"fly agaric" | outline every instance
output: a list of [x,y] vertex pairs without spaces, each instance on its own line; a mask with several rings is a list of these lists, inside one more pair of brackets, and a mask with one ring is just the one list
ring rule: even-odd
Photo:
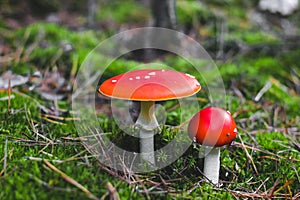
[[154,139],[155,129],[159,129],[159,125],[154,114],[155,101],[161,101],[173,99],[177,99],[193,95],[201,89],[199,82],[191,75],[171,70],[158,70],[145,69],[141,70],[137,70],[118,75],[105,81],[100,85],[99,92],[105,95],[113,98],[136,101],[141,101],[141,108],[139,116],[134,126],[139,127],[140,146],[141,158],[145,161],[152,165],[155,165],[154,146]]
[[214,184],[218,184],[219,180],[220,158],[220,147],[229,144],[236,138],[237,132],[236,124],[234,120],[229,112],[223,109],[216,107],[208,107],[201,110],[193,116],[189,123],[188,130],[189,137],[193,139],[197,143],[207,147],[205,148],[204,171],[204,176]]

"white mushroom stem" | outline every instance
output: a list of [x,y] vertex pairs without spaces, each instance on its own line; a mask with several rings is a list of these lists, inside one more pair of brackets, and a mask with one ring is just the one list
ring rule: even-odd
[[141,109],[140,114],[136,122],[136,125],[139,126],[140,130],[140,145],[141,159],[145,161],[152,165],[155,165],[154,144],[154,138],[155,130],[159,128],[159,125],[154,114],[155,106],[155,102],[153,101],[142,101],[141,104]]
[[220,148],[216,147],[217,148],[206,147],[205,150],[204,169],[204,176],[210,181],[214,184],[218,184],[219,180],[220,161]]

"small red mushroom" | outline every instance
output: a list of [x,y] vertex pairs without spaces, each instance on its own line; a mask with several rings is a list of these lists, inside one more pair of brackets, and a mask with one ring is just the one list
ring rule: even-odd
[[237,133],[236,124],[234,120],[229,112],[223,109],[215,107],[208,107],[199,111],[191,120],[189,124],[188,131],[190,138],[195,138],[197,143],[207,146],[216,147],[220,147],[231,143],[236,137]]
[[234,120],[229,112],[223,109],[216,107],[208,107],[201,110],[193,116],[189,123],[188,130],[189,137],[193,139],[197,143],[209,147],[205,149],[206,153],[204,154],[206,155],[204,163],[204,176],[208,178],[212,183],[216,184],[219,182],[220,154],[220,147],[229,144],[236,138],[237,132],[236,124]]

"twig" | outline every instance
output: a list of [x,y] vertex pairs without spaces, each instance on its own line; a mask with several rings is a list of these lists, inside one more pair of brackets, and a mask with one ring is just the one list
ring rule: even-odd
[[47,160],[44,160],[45,164],[51,169],[57,173],[66,181],[75,186],[85,193],[90,199],[99,200],[96,196],[95,196],[87,189],[79,183],[57,168],[53,165]]

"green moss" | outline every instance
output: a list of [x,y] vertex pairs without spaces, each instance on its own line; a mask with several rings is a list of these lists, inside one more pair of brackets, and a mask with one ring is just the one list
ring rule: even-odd
[[256,139],[260,146],[261,145],[264,149],[268,150],[273,151],[276,149],[276,151],[279,151],[285,149],[288,144],[288,140],[284,135],[283,133],[277,132],[273,132],[269,133],[261,133],[256,135]]

